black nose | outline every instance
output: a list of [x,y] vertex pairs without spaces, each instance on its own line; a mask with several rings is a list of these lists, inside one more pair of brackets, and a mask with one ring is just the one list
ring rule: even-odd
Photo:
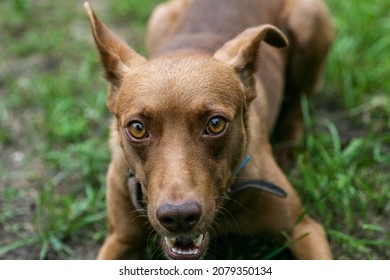
[[182,204],[175,204],[165,203],[160,206],[157,210],[156,214],[157,218],[162,226],[169,231],[174,233],[185,232],[189,231],[194,228],[197,223],[198,223],[202,213],[201,206],[195,200],[190,202],[186,202]]

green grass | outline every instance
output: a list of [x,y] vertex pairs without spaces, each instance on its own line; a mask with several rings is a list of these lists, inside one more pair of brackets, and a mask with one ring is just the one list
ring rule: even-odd
[[[97,251],[107,230],[104,199],[105,187],[105,172],[109,162],[107,139],[110,116],[105,104],[107,84],[104,80],[81,1],[44,1],[18,0],[0,3],[0,96],[0,223],[0,258],[13,259],[81,258],[94,257],[83,252]],[[390,82],[389,29],[390,3],[382,2],[357,1],[350,3],[346,1],[328,0],[337,32],[336,40],[330,53],[322,92],[312,99],[303,99],[306,133],[304,142],[297,152],[296,163],[289,172],[290,179],[297,188],[309,213],[325,225],[336,257],[342,259],[390,259],[390,176]],[[104,3],[91,0],[92,5],[100,17],[113,29],[118,31],[138,51],[145,54],[144,39],[145,23],[154,4],[160,1],[119,0]],[[284,243],[263,249],[264,240],[253,239],[241,243],[225,252],[228,258],[283,258]],[[288,236],[284,235],[285,242],[290,242]]]
[[353,258],[357,256],[389,258],[390,249],[390,238],[388,230],[389,224],[385,217],[389,214],[389,203],[390,199],[389,178],[386,174],[389,170],[390,159],[385,151],[389,149],[388,144],[390,139],[389,134],[379,134],[372,128],[367,128],[367,134],[343,141],[341,134],[334,123],[326,119],[312,123],[313,119],[309,114],[309,103],[304,100],[307,133],[305,140],[305,152],[298,155],[297,168],[293,171],[292,182],[301,187],[300,191],[307,207],[312,214],[322,220],[328,232],[334,246],[342,258]]
[[[340,1],[328,0],[329,6],[334,15],[334,23],[337,33],[337,41],[332,50],[328,72],[329,81],[328,84],[341,94],[344,104],[350,108],[358,106],[372,98],[372,94],[386,95],[388,92],[388,83],[384,83],[390,73],[390,62],[387,55],[389,48],[390,38],[386,34],[390,27],[390,24],[388,20],[390,7],[390,3],[375,3],[368,1],[356,1],[352,4],[345,1]],[[389,109],[388,103],[386,108]]]
[[[86,16],[81,3],[74,1],[63,2],[59,8],[50,1],[42,1],[35,7],[31,1],[8,1],[0,4],[0,11],[4,16],[0,23],[8,32],[4,33],[1,60],[10,63],[2,66],[0,106],[2,110],[0,117],[2,147],[5,151],[2,169],[9,171],[15,169],[15,164],[7,159],[6,155],[18,151],[24,153],[24,160],[17,166],[26,172],[3,173],[1,178],[7,193],[13,188],[24,191],[27,198],[25,202],[7,197],[3,199],[8,215],[0,221],[7,230],[7,223],[15,223],[20,217],[20,213],[12,213],[12,207],[6,206],[12,202],[16,204],[23,204],[25,209],[32,208],[28,221],[34,229],[28,234],[8,232],[16,240],[6,245],[0,240],[0,255],[6,255],[25,246],[29,246],[38,253],[32,258],[50,258],[75,257],[68,243],[73,242],[83,243],[81,237],[101,240],[106,229],[104,196],[105,190],[105,170],[109,160],[108,148],[106,142],[108,137],[109,115],[106,109],[106,86],[94,51],[90,42],[91,37]],[[27,26],[25,18],[32,19]],[[8,182],[14,182],[17,186],[10,186]],[[38,193],[34,198],[34,191]]]

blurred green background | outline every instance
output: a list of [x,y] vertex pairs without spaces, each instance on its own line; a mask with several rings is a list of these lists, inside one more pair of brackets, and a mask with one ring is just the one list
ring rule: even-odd
[[[109,162],[107,142],[111,115],[105,105],[107,84],[103,77],[82,1],[16,0],[0,0],[0,259],[93,259],[107,231],[104,197],[105,193],[105,172]],[[306,129],[305,141],[297,150],[297,162],[288,171],[290,179],[304,199],[307,211],[325,224],[336,259],[390,259],[390,54],[390,1],[348,1],[326,0],[332,14],[337,37],[331,51],[321,91],[311,100],[303,100]],[[118,0],[108,1],[90,0],[91,4],[102,20],[139,52],[146,55],[144,43],[145,23],[157,1]],[[226,252],[226,258],[278,258],[277,254],[284,244],[261,250],[263,241],[253,238],[238,250],[233,247]]]

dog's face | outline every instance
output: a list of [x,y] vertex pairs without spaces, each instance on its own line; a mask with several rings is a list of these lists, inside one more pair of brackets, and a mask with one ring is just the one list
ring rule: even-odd
[[286,46],[286,38],[275,28],[267,25],[247,30],[218,50],[213,57],[200,54],[188,53],[171,54],[148,61],[136,53],[107,29],[87,6],[95,40],[110,84],[108,106],[117,119],[117,130],[126,163],[141,184],[146,202],[149,221],[161,238],[163,247],[168,257],[175,259],[199,259],[203,256],[212,230],[214,219],[221,206],[227,189],[233,181],[238,165],[244,156],[247,144],[246,113],[251,100],[256,96],[253,77],[259,45],[263,39],[276,46]]
[[152,60],[130,70],[123,80],[117,101],[118,130],[125,159],[129,167],[141,183],[147,204],[148,217],[153,227],[163,238],[163,247],[170,258],[200,258],[205,248],[209,231],[227,188],[231,182],[237,167],[245,152],[246,144],[246,133],[244,121],[245,99],[244,88],[232,68],[210,57],[198,55],[181,54]]

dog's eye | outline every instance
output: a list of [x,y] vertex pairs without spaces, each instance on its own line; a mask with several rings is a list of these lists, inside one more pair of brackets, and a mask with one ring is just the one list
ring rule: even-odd
[[147,135],[147,131],[143,124],[139,122],[133,122],[128,125],[127,130],[130,135],[131,136],[138,140],[145,138]]
[[215,117],[211,118],[206,128],[207,135],[208,134],[212,134],[214,135],[221,134],[224,130],[226,126],[226,120],[221,117]]

